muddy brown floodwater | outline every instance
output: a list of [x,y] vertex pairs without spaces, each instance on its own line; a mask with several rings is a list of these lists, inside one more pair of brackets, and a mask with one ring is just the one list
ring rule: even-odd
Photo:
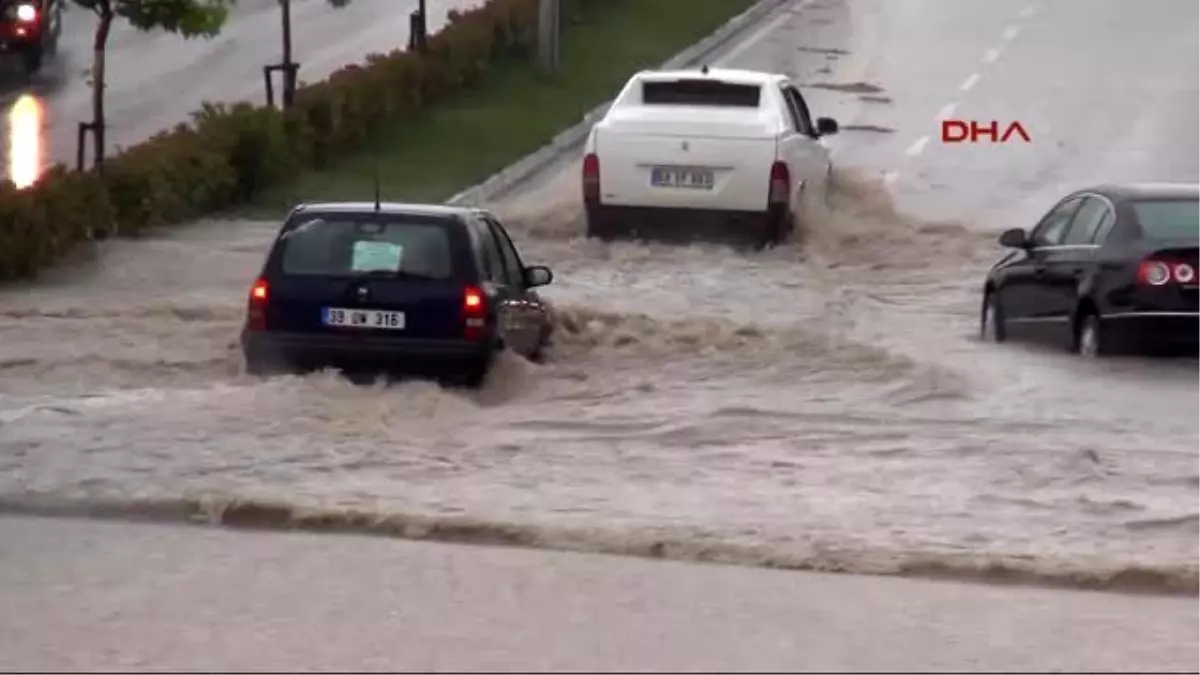
[[260,380],[241,374],[235,340],[247,288],[277,223],[224,222],[99,246],[100,262],[59,270],[37,284],[0,293],[0,497],[7,509],[279,520],[317,518],[327,525],[343,520],[400,534],[869,572],[1034,578],[1072,585],[1196,590],[1198,396],[1195,360],[1085,362],[1041,349],[981,344],[975,337],[980,279],[997,251],[973,223],[929,222],[897,213],[881,186],[853,173],[839,173],[828,206],[815,208],[803,238],[766,253],[739,253],[720,246],[596,242],[584,240],[569,167],[558,180],[498,209],[507,215],[527,263],[549,263],[558,277],[545,294],[555,305],[557,329],[550,362],[538,366],[507,357],[480,393],[462,393],[422,383],[354,387],[333,373]]

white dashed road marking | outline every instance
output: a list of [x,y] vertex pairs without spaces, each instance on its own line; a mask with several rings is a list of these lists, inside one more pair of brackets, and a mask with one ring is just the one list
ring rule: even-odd
[[[905,155],[909,157],[916,157],[922,154],[931,139],[928,134],[915,140],[905,151]],[[936,115],[935,120],[939,122],[952,118],[957,109],[958,101],[953,101],[943,106]],[[959,91],[964,93],[970,91],[980,82],[982,75],[977,72],[969,75],[959,86]],[[1011,42],[1021,33],[1021,25],[1015,24],[1007,27],[1002,34],[1003,42]],[[1034,0],[1021,9],[1018,15],[1018,19],[1025,19],[1035,14],[1038,10],[1038,2]],[[983,63],[992,64],[1000,58],[1002,50],[998,48],[988,49],[983,58]],[[899,172],[893,169],[883,172],[883,184],[890,186],[898,180]]]

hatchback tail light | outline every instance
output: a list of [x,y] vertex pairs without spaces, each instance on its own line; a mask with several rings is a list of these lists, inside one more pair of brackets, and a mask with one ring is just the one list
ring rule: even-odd
[[1137,275],[1139,284],[1155,287],[1161,287],[1172,283],[1179,284],[1190,284],[1196,282],[1196,270],[1191,264],[1181,261],[1156,258],[1149,258],[1142,261],[1139,265]]
[[260,278],[252,285],[249,295],[247,314],[247,329],[254,331],[266,331],[266,309],[269,298],[269,287],[267,281]]
[[464,329],[464,338],[473,341],[481,340],[486,334],[488,309],[487,304],[487,297],[482,289],[476,286],[471,285],[464,288],[462,308]]
[[588,153],[583,159],[582,170],[582,180],[583,196],[585,203],[592,204],[600,203],[600,173],[599,160],[596,154],[592,153]]
[[770,205],[787,204],[790,200],[790,172],[786,163],[781,161],[777,161],[772,165],[770,174],[768,202]]

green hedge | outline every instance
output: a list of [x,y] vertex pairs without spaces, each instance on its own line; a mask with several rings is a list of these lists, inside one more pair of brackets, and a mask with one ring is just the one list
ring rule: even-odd
[[[488,0],[483,6],[462,12],[451,11],[447,26],[428,38],[428,53],[421,55],[398,50],[368,57],[364,63],[344,67],[322,82],[301,86],[289,111],[243,103],[228,106],[205,104],[189,124],[181,124],[108,158],[102,174],[94,170],[78,172],[56,165],[31,186],[18,191],[10,181],[0,185],[0,280],[30,277],[80,243],[92,237],[134,235],[145,227],[173,224],[245,202],[261,190],[303,169],[321,169],[331,157],[361,150],[382,126],[406,122],[446,97],[477,82],[500,59],[530,58],[535,54],[538,0]],[[620,3],[628,0],[570,0],[572,12],[597,3]]]

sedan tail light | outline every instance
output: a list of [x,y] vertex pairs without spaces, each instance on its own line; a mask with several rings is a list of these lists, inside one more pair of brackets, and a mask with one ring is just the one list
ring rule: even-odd
[[1172,283],[1179,284],[1190,284],[1196,282],[1196,270],[1190,263],[1180,261],[1156,258],[1147,258],[1139,264],[1137,275],[1138,283],[1143,285],[1157,287],[1164,286]]

